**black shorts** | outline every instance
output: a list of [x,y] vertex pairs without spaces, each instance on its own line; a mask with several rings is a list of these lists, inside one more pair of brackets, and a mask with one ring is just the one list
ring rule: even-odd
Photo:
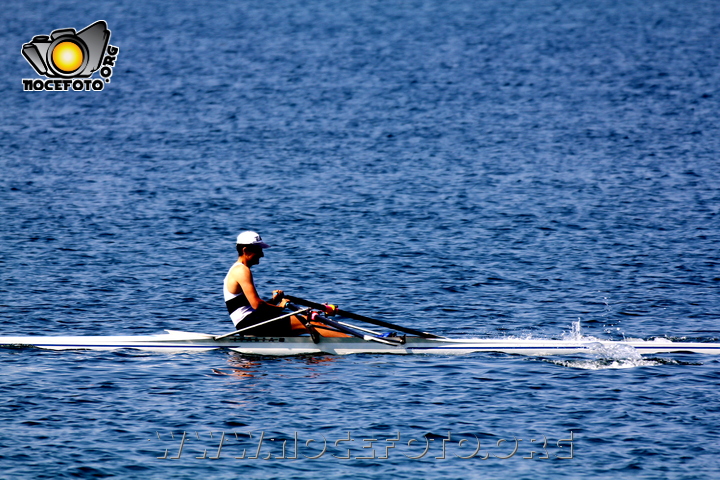
[[[243,335],[261,336],[268,337],[282,337],[293,336],[290,317],[278,320],[242,332]],[[278,307],[274,308],[263,305],[261,307],[243,319],[236,327],[238,329],[246,328],[249,326],[257,324],[283,315],[283,311]]]

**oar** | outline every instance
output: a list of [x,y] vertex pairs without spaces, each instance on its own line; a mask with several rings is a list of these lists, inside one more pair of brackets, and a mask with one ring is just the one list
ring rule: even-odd
[[[388,322],[367,317],[343,310],[337,308],[336,313],[341,316],[360,321],[397,330],[401,332],[425,338],[446,338],[441,336],[401,326]],[[325,305],[319,303],[293,296],[285,295],[291,302],[304,305],[319,310],[325,311],[326,307]]]
[[311,320],[320,321],[342,332],[362,339],[366,341],[374,341],[376,342],[394,346],[398,346],[405,343],[405,338],[396,337],[396,340],[391,337],[385,338],[380,338],[370,335],[366,335],[332,320],[325,316],[320,314],[313,314]]
[[291,312],[269,320],[256,324],[246,327],[240,329],[226,334],[214,337],[213,339],[217,341],[218,340],[238,334],[253,328],[273,322],[282,319],[298,314],[307,313],[311,308],[306,308],[301,310]]

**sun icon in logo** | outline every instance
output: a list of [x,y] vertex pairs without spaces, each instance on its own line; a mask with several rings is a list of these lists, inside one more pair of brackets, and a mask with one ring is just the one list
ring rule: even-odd
[[80,68],[83,63],[84,55],[82,50],[79,45],[71,41],[63,41],[55,46],[52,52],[52,62],[60,71],[68,73],[74,72]]

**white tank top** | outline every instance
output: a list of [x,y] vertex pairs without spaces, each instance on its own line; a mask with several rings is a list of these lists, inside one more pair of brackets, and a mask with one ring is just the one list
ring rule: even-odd
[[229,291],[227,287],[227,284],[230,272],[237,264],[237,261],[230,269],[223,282],[223,289],[224,299],[227,306],[229,301],[237,299],[236,302],[231,303],[230,305],[241,303],[241,307],[235,308],[228,306],[230,317],[234,324],[238,328],[243,319],[255,311],[250,305],[241,289],[238,294],[234,294]]

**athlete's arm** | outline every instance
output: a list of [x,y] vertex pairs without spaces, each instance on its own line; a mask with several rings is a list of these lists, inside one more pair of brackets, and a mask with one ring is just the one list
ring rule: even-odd
[[262,303],[264,303],[257,293],[254,283],[251,270],[243,265],[239,265],[233,269],[232,276],[242,290],[249,303],[252,308],[257,310]]
[[[256,310],[262,305],[265,305],[273,308],[277,308],[276,306],[262,300],[256,290],[251,270],[244,265],[241,264],[233,268],[230,276],[233,281],[241,288],[251,307]],[[228,289],[233,293],[238,293],[233,289]]]

